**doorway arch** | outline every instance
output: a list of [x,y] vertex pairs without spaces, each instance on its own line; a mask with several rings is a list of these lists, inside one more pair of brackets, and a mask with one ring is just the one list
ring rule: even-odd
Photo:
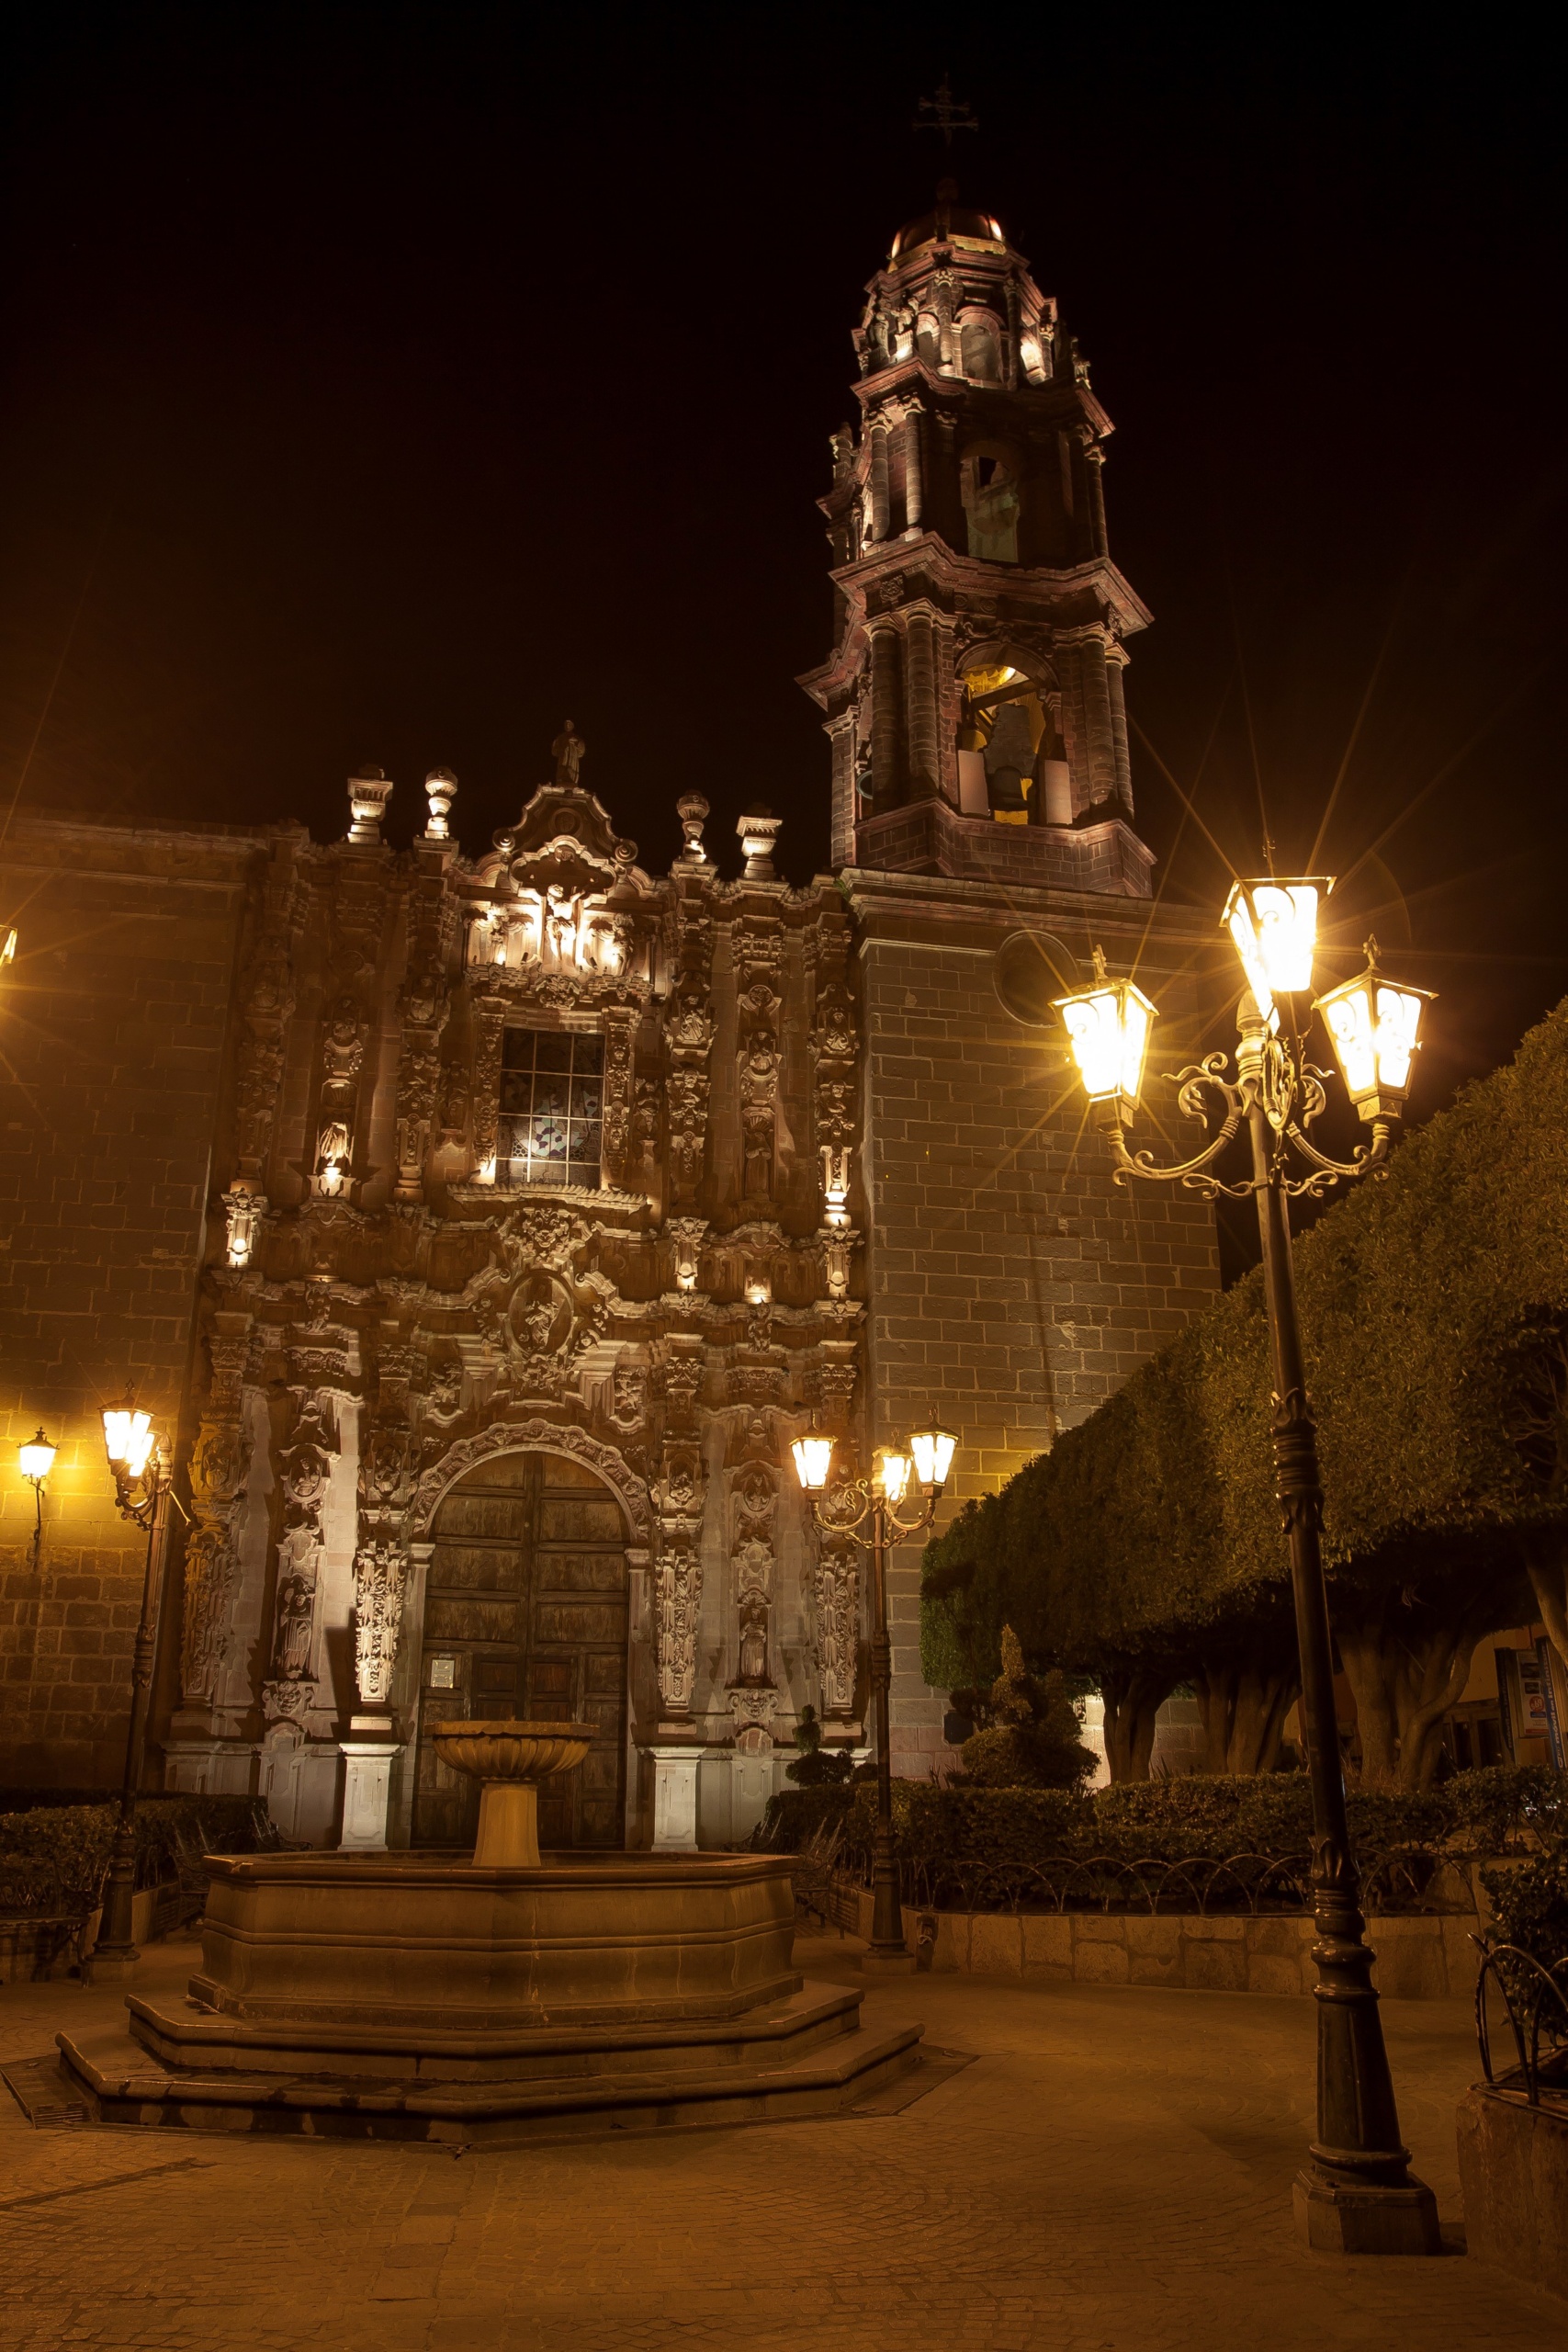
[[581,1766],[544,1784],[539,1799],[539,1836],[545,1847],[620,1849],[624,1841],[627,1711],[628,1563],[626,1518],[615,1493],[593,1470],[565,1453],[532,1449],[489,1453],[447,1487],[433,1515],[423,1612],[412,1839],[413,1846],[471,1847],[477,1827],[479,1784],[445,1766],[423,1734],[426,1721],[482,1716],[594,1723],[600,1734]]

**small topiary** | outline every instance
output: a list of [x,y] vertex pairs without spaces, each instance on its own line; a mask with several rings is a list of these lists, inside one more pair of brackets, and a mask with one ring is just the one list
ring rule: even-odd
[[991,1724],[967,1738],[960,1751],[966,1778],[975,1785],[997,1788],[1077,1788],[1094,1774],[1098,1758],[1080,1740],[1080,1722],[1060,1672],[1052,1672],[1042,1682],[1028,1672],[1021,1645],[1010,1626],[1004,1626],[1001,1640],[1002,1669],[989,1694]]
[[848,1752],[821,1750],[821,1726],[813,1705],[807,1703],[802,1710],[795,1728],[795,1745],[800,1753],[796,1761],[786,1767],[785,1777],[801,1788],[842,1784],[850,1780],[853,1764]]

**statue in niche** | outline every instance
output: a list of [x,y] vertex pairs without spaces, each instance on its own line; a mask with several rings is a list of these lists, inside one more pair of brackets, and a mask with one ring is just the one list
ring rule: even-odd
[[280,1577],[277,1589],[276,1624],[272,1665],[275,1678],[284,1680],[308,1679],[313,1627],[315,1587],[306,1576],[297,1571]]
[[359,1008],[352,995],[345,994],[337,1002],[322,1046],[323,1070],[328,1082],[341,1084],[350,1082],[357,1077],[363,1057]]
[[465,1075],[458,1065],[448,1065],[442,1093],[440,1116],[443,1139],[450,1143],[461,1143],[466,1136],[468,1112],[468,1096]]
[[333,1164],[340,1167],[349,1158],[350,1141],[347,1124],[340,1120],[329,1120],[321,1127],[319,1134],[317,1159],[318,1173]]
[[558,965],[570,966],[575,961],[581,899],[569,893],[560,885],[551,884],[547,888],[545,918],[546,931],[549,945]]
[[618,1423],[628,1426],[640,1422],[644,1416],[646,1396],[647,1375],[643,1366],[637,1364],[617,1364],[612,1375],[612,1418]]
[[564,722],[562,731],[552,742],[551,752],[554,763],[554,780],[557,785],[573,788],[578,788],[581,763],[586,749],[584,740],[577,733],[573,721],[569,718]]
[[743,1605],[740,1612],[739,1678],[743,1683],[761,1684],[767,1681],[767,1610],[760,1601],[753,1600]]

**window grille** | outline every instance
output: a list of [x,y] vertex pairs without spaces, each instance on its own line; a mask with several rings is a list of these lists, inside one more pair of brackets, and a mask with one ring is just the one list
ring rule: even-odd
[[603,1039],[597,1036],[509,1028],[504,1032],[497,1144],[497,1181],[503,1184],[600,1188],[603,1082]]

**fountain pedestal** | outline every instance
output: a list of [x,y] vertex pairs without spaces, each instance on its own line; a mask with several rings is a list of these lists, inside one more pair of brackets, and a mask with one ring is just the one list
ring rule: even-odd
[[429,1724],[426,1731],[443,1762],[483,1782],[474,1860],[479,1868],[538,1868],[542,1862],[537,1838],[537,1792],[540,1782],[581,1762],[596,1733],[592,1724],[543,1724],[509,1720],[448,1720]]

